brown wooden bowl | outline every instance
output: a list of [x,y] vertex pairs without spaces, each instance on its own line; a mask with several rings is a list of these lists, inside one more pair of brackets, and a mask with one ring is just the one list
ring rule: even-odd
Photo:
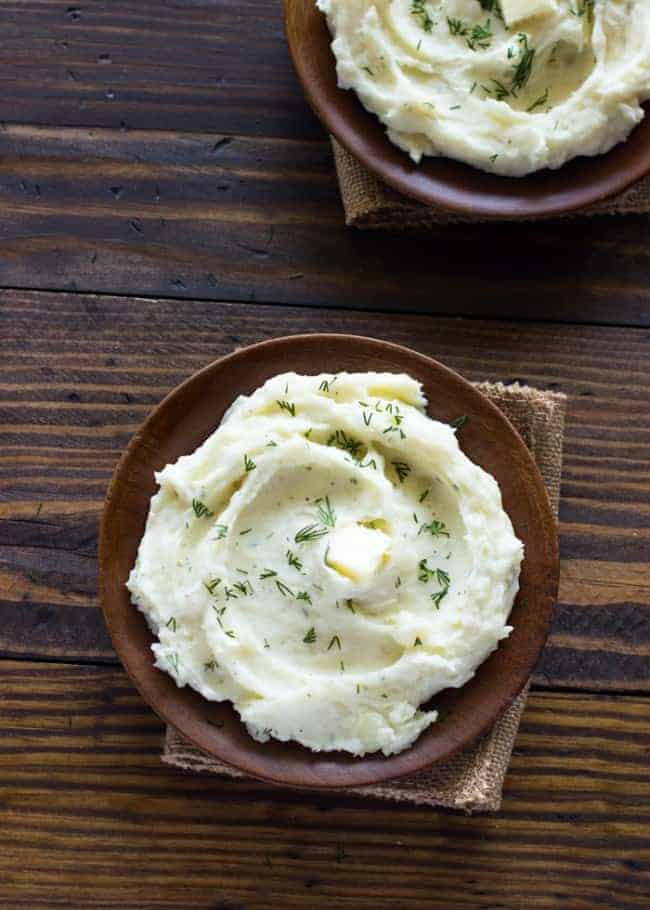
[[[414,772],[453,755],[486,731],[523,688],[544,645],[557,592],[559,570],[556,525],[541,476],[527,447],[501,411],[459,375],[429,358],[403,347],[358,336],[316,334],[275,339],[245,348],[212,363],[185,381],[160,403],[132,439],[115,470],[107,494],[100,532],[99,554],[101,602],[116,652],[143,697],[164,720],[208,754],[250,775],[273,782],[302,787],[331,788],[371,784]],[[520,594],[510,616],[513,632],[478,670],[474,678],[461,689],[443,691],[431,701],[441,710],[441,720],[426,730],[409,750],[388,758],[376,753],[359,759],[339,752],[317,754],[295,743],[269,742],[263,745],[250,737],[230,703],[211,703],[189,688],[179,689],[170,676],[154,667],[151,649],[152,635],[142,614],[132,604],[125,584],[143,534],[151,496],[156,490],[153,472],[196,448],[213,431],[235,396],[253,391],[271,376],[289,370],[305,373],[372,370],[407,373],[423,383],[431,416],[446,422],[465,414],[470,417],[459,439],[468,456],[497,478],[516,533],[525,545]]]
[[330,48],[331,37],[325,19],[313,0],[284,0],[285,26],[292,59],[310,105],[330,134],[371,172],[401,193],[427,204],[439,206],[462,214],[489,218],[528,219],[562,214],[585,206],[620,192],[650,172],[650,116],[646,116],[629,137],[605,155],[573,159],[558,170],[544,170],[522,178],[503,177],[486,173],[463,163],[444,158],[425,157],[418,166],[402,151],[390,142],[378,118],[365,110],[355,93],[337,88],[335,59]]

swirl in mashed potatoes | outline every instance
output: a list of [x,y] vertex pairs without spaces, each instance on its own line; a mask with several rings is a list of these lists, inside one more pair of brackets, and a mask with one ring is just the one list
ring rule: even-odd
[[[644,115],[641,104],[650,97],[650,3],[646,0],[316,0],[329,21],[340,87],[355,90],[366,108],[377,115],[386,127],[389,138],[418,162],[423,155],[447,156],[500,175],[520,176],[545,168],[557,168],[575,156],[602,154],[627,137]],[[509,20],[506,10],[519,11]]]
[[461,452],[454,428],[426,417],[421,385],[406,375],[375,373],[306,376],[289,373],[272,378],[250,396],[238,398],[203,445],[155,475],[160,488],[152,499],[146,529],[127,587],[159,640],[152,646],[157,666],[212,701],[230,700],[255,739],[295,740],[314,750],[342,749],[358,755],[380,750],[389,755],[408,747],[436,718],[436,711],[419,708],[441,689],[462,686],[511,629],[506,623],[518,586],[522,547],[503,508],[497,482]]

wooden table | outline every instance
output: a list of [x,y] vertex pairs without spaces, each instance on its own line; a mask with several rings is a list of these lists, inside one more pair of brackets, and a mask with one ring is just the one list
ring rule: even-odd
[[[24,0],[0,3],[0,269],[1,369],[0,536],[0,906],[5,910],[202,908],[438,908],[442,910],[625,910],[650,906],[650,219],[614,217],[538,224],[443,228],[423,234],[364,234],[345,230],[328,142],[304,102],[287,57],[278,0]],[[162,724],[136,694],[116,660],[96,600],[96,542],[103,494],[117,458],[140,421],[167,391],[203,364],[233,348],[280,333],[348,330],[404,343],[441,359],[471,379],[517,380],[570,395],[561,509],[562,579],[552,635],[537,672],[507,780],[502,813],[481,817],[292,792],[175,772],[159,763]]]

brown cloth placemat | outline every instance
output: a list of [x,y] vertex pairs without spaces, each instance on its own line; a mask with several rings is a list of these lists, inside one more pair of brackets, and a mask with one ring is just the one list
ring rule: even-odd
[[[432,806],[440,806],[470,811],[494,811],[500,808],[502,787],[526,698],[525,690],[505,712],[487,735],[471,748],[448,761],[407,777],[380,785],[351,788],[343,792]],[[558,510],[566,397],[561,394],[542,391],[516,384],[508,386],[498,383],[479,383],[475,386],[501,409],[517,429],[533,454],[545,482],[555,516]],[[183,739],[175,729],[168,726],[162,759],[166,763],[193,772],[210,772],[231,777],[244,777],[243,773],[212,758]]]
[[[440,207],[428,206],[403,196],[370,173],[347,151],[336,140],[332,139],[337,174],[347,225],[359,228],[374,229],[397,229],[420,228],[457,223],[482,223],[493,219],[456,214]],[[620,194],[559,217],[570,217],[615,214],[646,214],[650,212],[650,176],[647,176]]]

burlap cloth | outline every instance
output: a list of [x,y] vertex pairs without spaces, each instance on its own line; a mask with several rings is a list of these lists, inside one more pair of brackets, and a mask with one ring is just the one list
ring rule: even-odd
[[[477,223],[487,221],[485,218],[456,214],[439,207],[425,205],[401,195],[370,173],[349,153],[336,140],[332,139],[337,174],[347,225],[360,228],[392,229],[421,228],[454,223]],[[560,217],[614,214],[646,214],[650,212],[650,174],[622,193]]]
[[[414,775],[381,785],[352,788],[344,792],[398,801],[476,811],[494,811],[500,808],[502,787],[526,698],[526,691],[518,697],[485,737],[472,747],[445,763],[436,765]],[[505,386],[500,383],[480,383],[476,386],[503,411],[518,430],[533,454],[546,484],[553,509],[557,516],[560,484],[565,406],[566,396],[517,385]],[[190,771],[215,773],[233,778],[244,777],[242,773],[212,758],[187,742],[172,728],[168,726],[162,758],[163,762]]]

